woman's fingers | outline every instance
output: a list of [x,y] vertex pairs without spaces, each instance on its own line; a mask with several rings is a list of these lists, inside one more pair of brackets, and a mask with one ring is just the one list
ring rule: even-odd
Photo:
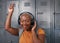
[[8,8],[13,9],[14,8],[14,4],[13,3],[9,5],[11,6]]

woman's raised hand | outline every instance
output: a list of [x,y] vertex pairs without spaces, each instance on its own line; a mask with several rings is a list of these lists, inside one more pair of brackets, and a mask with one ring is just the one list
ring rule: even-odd
[[10,5],[8,9],[8,11],[9,13],[13,13],[14,9],[14,4],[13,3],[11,4]]

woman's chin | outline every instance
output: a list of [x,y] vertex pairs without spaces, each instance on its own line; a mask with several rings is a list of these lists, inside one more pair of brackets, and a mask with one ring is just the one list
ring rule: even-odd
[[29,31],[31,30],[28,28],[24,28],[24,30]]

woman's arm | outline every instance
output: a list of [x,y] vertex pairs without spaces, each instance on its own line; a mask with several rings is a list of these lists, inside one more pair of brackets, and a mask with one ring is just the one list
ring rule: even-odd
[[35,43],[44,43],[45,41],[45,34],[42,34],[38,35],[38,38],[37,36],[35,32],[36,31],[32,31],[33,41]]
[[32,26],[32,30],[33,42],[36,43],[44,43],[45,41],[45,34],[44,30],[40,29],[38,29],[38,37],[35,31],[36,27],[36,20],[33,27]]
[[12,34],[14,35],[18,35],[19,30],[11,27],[11,20],[14,9],[14,4],[10,4],[10,7],[8,9],[8,14],[5,25],[5,30],[6,30]]

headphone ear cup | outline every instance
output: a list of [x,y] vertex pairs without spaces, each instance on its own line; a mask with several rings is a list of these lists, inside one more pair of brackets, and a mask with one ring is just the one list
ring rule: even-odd
[[34,20],[31,20],[31,25],[34,25]]
[[18,19],[18,23],[20,26],[20,16]]

